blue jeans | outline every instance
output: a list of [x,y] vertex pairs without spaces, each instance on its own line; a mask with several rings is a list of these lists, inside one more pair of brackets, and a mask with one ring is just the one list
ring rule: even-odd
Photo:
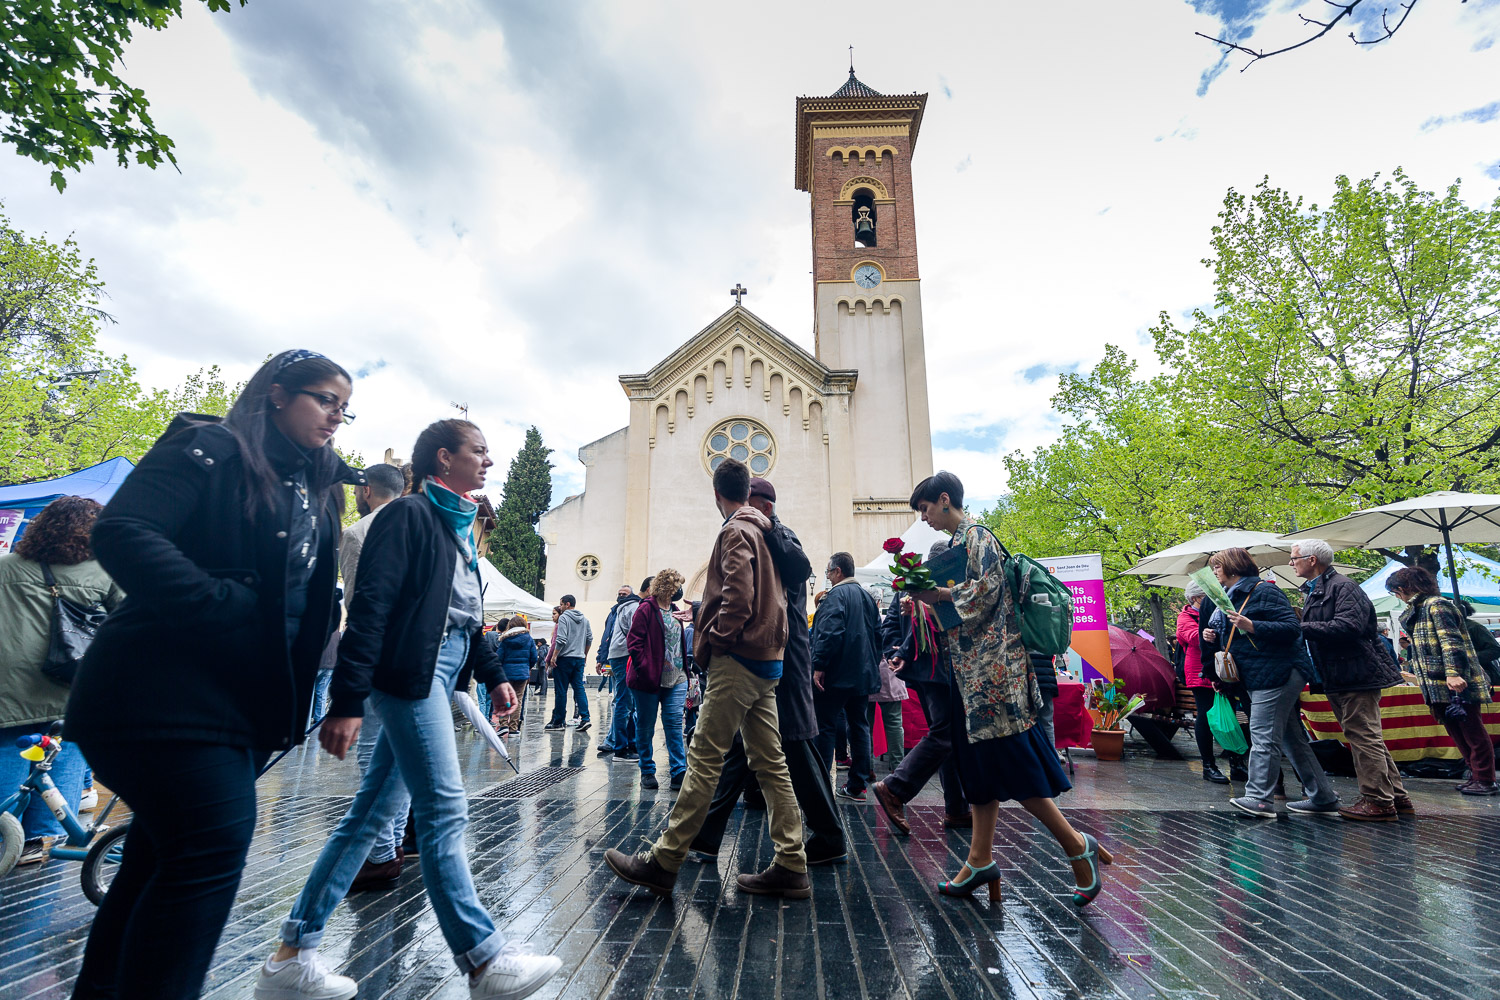
[[1299,711],[1299,696],[1307,681],[1294,667],[1286,684],[1278,688],[1249,691],[1251,707],[1249,715],[1250,746],[1245,797],[1274,804],[1274,790],[1281,772],[1283,750],[1290,759],[1306,795],[1316,806],[1338,802],[1338,795],[1332,783],[1319,764],[1311,748]]
[[688,683],[684,680],[675,687],[657,692],[645,692],[626,689],[635,702],[637,714],[637,738],[640,768],[643,774],[653,775],[657,772],[654,757],[654,734],[658,711],[661,715],[671,775],[676,776],[684,774],[688,768],[684,736],[684,707]]
[[636,710],[633,694],[625,685],[626,665],[629,657],[610,658],[611,674],[609,679],[613,698],[611,726],[605,745],[613,749],[623,749],[635,745],[636,726],[634,722]]
[[469,648],[469,636],[461,630],[447,633],[439,653],[431,688],[425,700],[406,700],[376,690],[369,698],[384,727],[353,803],[325,844],[280,934],[289,947],[310,948],[320,945],[329,916],[346,893],[379,834],[406,808],[407,789],[413,806],[425,886],[440,929],[461,971],[473,972],[495,957],[505,942],[474,890],[463,841],[467,821],[466,794],[458,761],[450,699]]
[[553,671],[554,687],[554,707],[550,723],[561,725],[567,721],[566,708],[568,691],[571,689],[574,695],[575,707],[581,719],[585,721],[590,720],[590,714],[584,677],[585,661],[583,657],[564,657],[560,656]]
[[[395,858],[397,849],[404,837],[411,797],[398,773],[392,777],[393,782],[399,784],[404,801],[391,821],[379,828],[368,858],[371,863],[387,863]],[[379,715],[375,710],[371,699],[366,700],[366,712],[357,743],[356,754],[362,776],[369,771],[373,757],[383,726]]]
[[[6,799],[18,789],[30,773],[31,762],[21,758],[15,744],[17,738],[46,732],[49,724],[39,723],[0,730],[0,800]],[[50,777],[72,810],[77,811],[87,765],[79,748],[73,743],[65,743],[52,762]],[[25,836],[29,840],[47,836],[60,837],[67,835],[65,830],[38,793],[33,792],[26,810],[21,818]]]
[[326,713],[329,701],[328,693],[333,674],[333,669],[318,669],[316,680],[309,724],[321,720]]

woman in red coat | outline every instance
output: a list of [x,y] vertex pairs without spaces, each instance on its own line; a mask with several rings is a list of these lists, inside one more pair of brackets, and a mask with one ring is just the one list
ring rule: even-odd
[[1229,779],[1217,768],[1213,751],[1214,745],[1207,714],[1214,702],[1215,692],[1211,678],[1204,676],[1200,638],[1200,608],[1205,598],[1203,590],[1195,583],[1190,582],[1184,592],[1187,602],[1179,613],[1176,626],[1176,639],[1184,654],[1184,673],[1187,686],[1193,694],[1196,711],[1194,731],[1203,766],[1204,780],[1222,784],[1228,783]]

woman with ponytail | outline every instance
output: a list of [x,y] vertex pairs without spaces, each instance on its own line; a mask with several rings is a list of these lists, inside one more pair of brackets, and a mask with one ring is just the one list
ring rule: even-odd
[[456,681],[466,665],[490,691],[495,710],[506,713],[518,702],[491,644],[478,641],[483,619],[474,492],[483,486],[491,461],[483,433],[469,421],[453,419],[433,423],[422,432],[413,448],[412,479],[416,492],[388,503],[368,531],[330,690],[331,708],[319,734],[322,747],[341,760],[357,739],[367,698],[383,727],[353,803],[327,841],[282,930],[282,946],[262,967],[255,989],[256,1000],[347,1000],[357,994],[354,980],[328,972],[316,954],[330,915],[349,889],[380,830],[411,803],[425,889],[457,966],[467,973],[471,998],[518,1000],[536,990],[561,967],[557,958],[531,955],[505,941],[476,895],[465,852],[466,794],[458,762],[450,704]]
[[343,368],[316,352],[295,349],[273,357],[250,379],[226,418],[181,413],[138,464],[97,519],[91,538],[97,561],[128,595],[102,626],[73,680],[63,738],[77,743],[103,782],[129,802],[134,815],[116,876],[94,920],[73,997],[165,1000],[197,997],[239,884],[256,819],[254,779],[269,753],[302,743],[320,655],[333,628],[337,544],[345,483],[364,482],[335,455],[330,440],[350,415],[351,378]]

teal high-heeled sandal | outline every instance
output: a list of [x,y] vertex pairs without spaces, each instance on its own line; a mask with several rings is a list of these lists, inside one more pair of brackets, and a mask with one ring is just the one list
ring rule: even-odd
[[1068,857],[1068,861],[1086,861],[1091,868],[1092,880],[1088,886],[1075,888],[1072,895],[1072,902],[1074,906],[1081,909],[1094,901],[1102,890],[1102,879],[1101,864],[1111,864],[1113,859],[1108,851],[1101,847],[1092,835],[1084,834],[1085,850],[1081,855]]
[[937,887],[939,893],[954,897],[971,897],[980,886],[988,885],[990,901],[997,904],[1001,898],[1000,872],[994,860],[987,865],[979,868],[970,865],[970,877],[962,881],[953,880],[940,882]]

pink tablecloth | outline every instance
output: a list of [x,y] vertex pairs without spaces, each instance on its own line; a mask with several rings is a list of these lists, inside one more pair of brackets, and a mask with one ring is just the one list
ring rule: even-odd
[[[1054,703],[1056,743],[1058,747],[1089,747],[1093,720],[1085,707],[1084,698],[1085,686],[1081,683],[1059,680],[1059,695]],[[904,749],[912,749],[927,731],[928,726],[919,701],[913,692],[902,705]],[[872,749],[877,758],[887,750],[883,725],[877,708],[872,726]]]

